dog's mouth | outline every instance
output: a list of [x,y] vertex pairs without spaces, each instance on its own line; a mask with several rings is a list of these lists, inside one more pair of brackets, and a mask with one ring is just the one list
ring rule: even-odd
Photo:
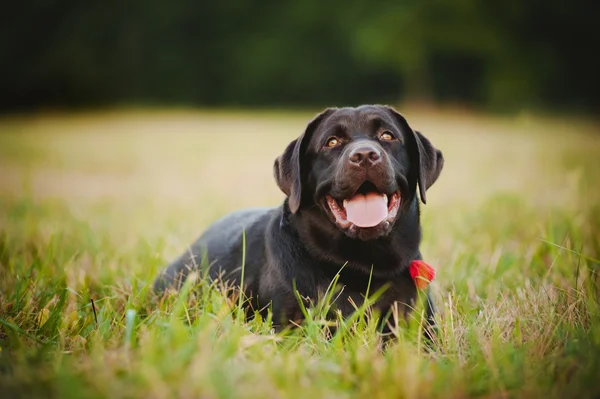
[[372,183],[367,181],[361,185],[353,195],[348,198],[341,199],[336,199],[330,195],[324,196],[337,225],[344,229],[350,228],[353,226],[360,228],[373,228],[385,223],[389,224],[395,219],[401,203],[401,195],[399,189],[389,195],[378,190]]

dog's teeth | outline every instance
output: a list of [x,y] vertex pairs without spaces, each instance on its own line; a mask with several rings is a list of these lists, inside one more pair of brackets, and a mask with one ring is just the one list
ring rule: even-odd
[[347,202],[347,200],[343,200],[343,207],[346,208],[348,200]]
[[382,196],[386,203],[387,203],[388,199],[387,195],[386,194],[382,194]]

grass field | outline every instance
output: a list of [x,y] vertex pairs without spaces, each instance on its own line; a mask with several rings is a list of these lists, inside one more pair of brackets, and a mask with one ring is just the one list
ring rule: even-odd
[[600,394],[600,296],[598,275],[600,254],[600,135],[597,123],[551,117],[494,117],[446,112],[404,111],[409,121],[444,151],[446,166],[438,182],[430,189],[423,213],[425,259],[437,269],[434,295],[440,311],[437,350],[425,352],[418,332],[420,313],[400,330],[397,341],[381,352],[371,318],[360,318],[328,341],[316,314],[300,328],[283,335],[272,335],[268,321],[242,322],[235,302],[222,297],[214,286],[200,280],[200,289],[158,302],[149,287],[159,270],[186,247],[210,222],[235,208],[280,204],[283,198],[272,178],[272,162],[288,142],[300,134],[312,114],[128,110],[123,111],[2,118],[0,126],[0,397],[249,398],[436,398],[487,397],[597,398]]

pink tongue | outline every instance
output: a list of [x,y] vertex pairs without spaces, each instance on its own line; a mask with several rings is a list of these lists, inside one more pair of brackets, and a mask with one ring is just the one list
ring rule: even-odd
[[361,194],[357,194],[347,201],[345,205],[345,209],[347,214],[347,220],[359,227],[374,227],[383,221],[388,215],[387,203],[381,194],[373,193],[369,193],[365,195]]

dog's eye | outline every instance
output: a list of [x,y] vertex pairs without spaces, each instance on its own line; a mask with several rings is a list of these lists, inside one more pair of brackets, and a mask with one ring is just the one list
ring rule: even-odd
[[380,139],[387,141],[395,140],[393,139],[395,138],[394,136],[391,132],[387,131],[385,131],[380,135]]
[[340,144],[340,140],[338,138],[334,137],[330,137],[327,141],[326,143],[326,147],[334,147]]

